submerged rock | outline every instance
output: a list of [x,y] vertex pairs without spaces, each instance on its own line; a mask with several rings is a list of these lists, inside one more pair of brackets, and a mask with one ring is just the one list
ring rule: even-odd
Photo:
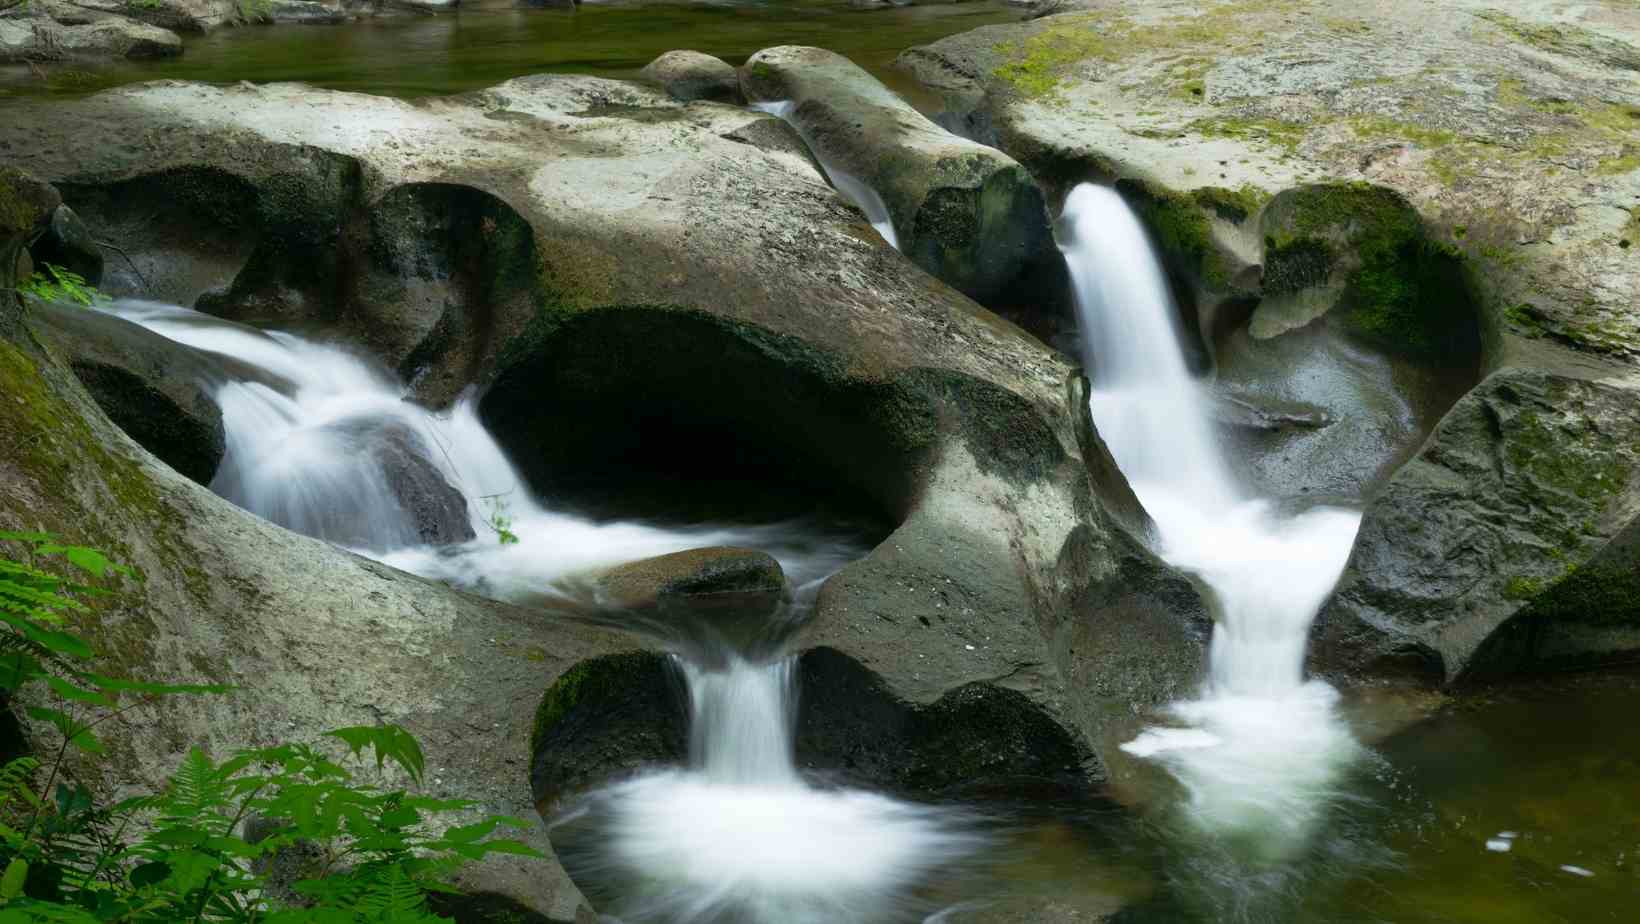
[[1493,374],[1448,413],[1417,457],[1401,468],[1368,507],[1354,553],[1336,595],[1324,609],[1314,631],[1312,662],[1316,670],[1335,675],[1404,673],[1430,683],[1628,658],[1640,649],[1640,415],[1636,382],[1602,381],[1549,373],[1512,370]]
[[787,594],[787,583],[779,563],[766,553],[751,549],[715,547],[690,550],[629,563],[607,571],[596,583],[600,601],[615,610],[610,616],[622,624],[653,632],[663,639],[684,647],[696,660],[719,660],[728,652],[764,654],[781,640],[783,627],[777,622],[777,611]]
[[742,83],[749,98],[761,102],[788,101],[794,104],[791,117],[822,160],[861,181],[883,199],[903,250],[917,265],[966,294],[985,303],[1000,297],[1025,274],[1051,258],[1057,260],[1042,195],[1026,170],[1008,156],[950,133],[927,119],[861,68],[840,55],[818,48],[786,46],[761,50],[742,68]]
[[737,73],[732,66],[718,58],[691,50],[678,50],[665,53],[644,67],[639,74],[643,79],[664,89],[673,99],[684,102],[703,100],[740,104],[744,103]]

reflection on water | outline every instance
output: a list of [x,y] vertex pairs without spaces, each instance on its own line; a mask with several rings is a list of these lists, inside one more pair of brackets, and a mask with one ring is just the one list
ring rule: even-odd
[[49,80],[42,81],[26,67],[0,67],[0,95],[44,92],[72,94],[128,83],[165,78],[220,82],[304,81],[328,88],[397,96],[424,96],[480,89],[520,75],[548,72],[630,78],[662,52],[685,47],[718,56],[737,66],[761,48],[783,44],[819,45],[846,55],[904,94],[912,92],[913,82],[889,66],[901,50],[983,25],[1018,20],[1022,13],[995,0],[857,11],[845,0],[754,0],[720,3],[587,2],[573,10],[515,10],[509,0],[485,0],[437,17],[401,16],[341,25],[279,25],[220,29],[203,37],[185,37],[185,54],[171,60],[48,65]]

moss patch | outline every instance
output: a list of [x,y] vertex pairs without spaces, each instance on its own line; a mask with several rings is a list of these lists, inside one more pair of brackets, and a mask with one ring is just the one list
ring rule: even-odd
[[1283,194],[1266,213],[1266,260],[1276,267],[1274,284],[1287,289],[1320,276],[1320,269],[1344,271],[1343,322],[1351,335],[1392,351],[1420,360],[1449,362],[1458,357],[1475,355],[1479,349],[1479,332],[1464,273],[1462,254],[1452,245],[1430,237],[1418,213],[1397,193],[1364,182],[1301,187]]

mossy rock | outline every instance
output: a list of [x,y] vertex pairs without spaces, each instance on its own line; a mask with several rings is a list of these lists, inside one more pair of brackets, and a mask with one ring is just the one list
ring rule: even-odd
[[1337,288],[1336,315],[1350,337],[1406,358],[1432,362],[1451,362],[1454,357],[1473,357],[1481,351],[1480,330],[1461,252],[1431,236],[1418,213],[1399,193],[1366,183],[1306,185],[1280,193],[1261,214],[1260,230],[1264,245],[1264,293],[1268,296],[1290,295],[1311,288]]
[[564,797],[649,765],[680,762],[687,754],[687,719],[668,657],[655,652],[637,651],[602,656],[575,665],[562,673],[544,693],[535,713],[530,742],[532,791],[538,808],[547,813]]

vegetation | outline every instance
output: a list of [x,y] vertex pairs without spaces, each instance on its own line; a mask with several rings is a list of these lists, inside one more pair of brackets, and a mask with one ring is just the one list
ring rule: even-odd
[[[94,731],[102,723],[159,697],[226,693],[225,687],[144,683],[101,676],[87,669],[96,657],[87,642],[67,627],[68,616],[86,611],[85,598],[109,592],[93,584],[64,578],[31,563],[0,556],[0,697],[6,702],[28,687],[31,700],[58,704],[26,706],[25,714],[59,738],[48,764],[31,755],[11,759],[0,771],[0,924],[233,922],[237,924],[416,924],[445,921],[427,908],[431,892],[453,892],[447,877],[463,862],[497,852],[536,855],[519,841],[492,838],[500,826],[526,826],[520,819],[494,817],[434,834],[430,817],[471,807],[467,801],[429,799],[360,782],[351,770],[316,746],[295,743],[243,751],[220,762],[195,747],[160,792],[105,805],[70,775],[70,752],[95,756],[104,750]],[[426,763],[416,739],[399,727],[389,725],[341,728],[327,734],[355,760],[372,751],[379,776],[389,762],[419,783]],[[139,577],[93,549],[58,545],[42,534],[0,533],[0,539],[25,545],[32,559],[58,559],[92,581]],[[271,876],[277,866],[297,872],[289,883]]]
[[46,273],[35,272],[29,279],[18,286],[18,291],[22,294],[46,301],[69,303],[90,306],[107,302],[109,298],[87,282],[84,277],[49,262],[45,267]]
[[510,545],[519,543],[519,537],[510,529],[514,522],[509,512],[509,507],[503,495],[492,495],[485,498],[489,503],[489,510],[486,522],[490,529],[496,533],[500,545]]

